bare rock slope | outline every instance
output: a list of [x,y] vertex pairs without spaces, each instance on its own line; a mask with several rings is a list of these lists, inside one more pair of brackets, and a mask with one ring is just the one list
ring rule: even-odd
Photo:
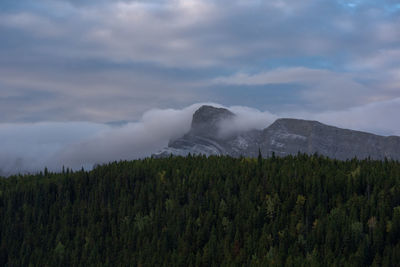
[[169,143],[167,147],[154,156],[159,156],[196,154],[215,155],[229,155],[235,157],[243,156],[248,157],[257,157],[259,149],[265,158],[273,154],[279,156],[294,155],[299,152],[310,154],[316,153],[333,158],[344,160],[356,157],[360,159],[368,158],[375,159],[391,159],[400,160],[400,137],[394,136],[385,137],[369,133],[339,128],[323,124],[316,121],[283,118],[277,120],[268,127],[262,130],[253,130],[233,133],[229,135],[221,135],[221,127],[235,118],[235,114],[226,109],[209,106],[201,106],[194,114],[190,131],[182,137]]

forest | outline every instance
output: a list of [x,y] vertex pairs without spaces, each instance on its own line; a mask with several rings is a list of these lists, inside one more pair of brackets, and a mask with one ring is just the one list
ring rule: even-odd
[[158,158],[114,162],[96,167],[90,171],[72,171],[68,168],[59,173],[52,173],[46,169],[38,174],[20,175],[0,179],[0,266],[397,266],[400,262],[400,163],[396,161],[351,160],[341,161],[317,155],[299,154],[295,156],[262,158],[234,158],[223,156],[197,156]]

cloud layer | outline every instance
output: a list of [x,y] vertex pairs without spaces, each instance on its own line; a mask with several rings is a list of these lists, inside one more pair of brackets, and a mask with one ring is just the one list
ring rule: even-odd
[[[0,5],[0,32],[3,41],[0,45],[0,122],[79,121],[101,122],[139,119],[142,113],[154,107],[182,107],[196,102],[217,101],[227,105],[244,105],[235,99],[246,99],[246,105],[263,109],[272,109],[289,106],[294,110],[324,112],[330,110],[338,111],[375,102],[392,100],[399,97],[400,9],[396,1],[345,1],[339,0],[329,1],[309,0],[301,1],[279,0],[274,1],[150,0],[98,1],[50,0],[36,1],[24,0],[18,1],[4,0]],[[281,86],[292,86],[296,97],[284,97]],[[276,101],[275,105],[260,104],[260,98],[271,95]],[[256,84],[267,93],[252,94],[249,85]],[[219,90],[221,85],[234,90]]]
[[[14,124],[6,123],[0,124],[0,165],[1,175],[7,175],[20,172],[36,172],[42,170],[45,166],[52,170],[57,171],[61,170],[62,166],[78,169],[82,168],[89,169],[95,164],[105,163],[117,160],[130,160],[149,156],[166,146],[170,140],[183,136],[190,128],[192,114],[204,103],[199,103],[180,109],[153,109],[145,112],[139,121],[114,125],[84,122],[44,123]],[[234,121],[223,124],[223,130],[222,134],[253,129],[262,129],[267,127],[276,119],[280,117],[289,117],[320,120],[321,122],[337,126],[387,135],[400,135],[400,126],[397,122],[397,116],[400,112],[400,98],[396,100],[377,104],[369,104],[362,108],[356,108],[338,112],[329,112],[318,114],[303,113],[289,114],[274,114],[270,112],[242,106],[226,107],[237,115]],[[224,107],[223,105],[208,103],[215,106]]]

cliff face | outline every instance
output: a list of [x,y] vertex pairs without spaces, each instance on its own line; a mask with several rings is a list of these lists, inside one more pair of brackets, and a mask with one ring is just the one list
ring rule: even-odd
[[263,130],[254,130],[238,133],[224,138],[219,134],[222,121],[228,122],[234,118],[235,114],[226,109],[207,106],[202,106],[194,113],[190,132],[182,137],[169,143],[167,147],[155,155],[157,156],[197,154],[214,155],[229,155],[235,157],[241,156],[250,157],[256,157],[260,148],[264,157],[269,157],[273,152],[278,156],[294,155],[299,152],[310,154],[316,153],[333,158],[344,160],[356,157],[360,159],[368,158],[375,159],[391,159],[400,160],[400,137],[394,136],[387,137],[325,125],[316,121],[293,119],[279,119]]
[[222,121],[232,119],[235,115],[230,111],[226,109],[222,108],[217,108],[210,106],[203,105],[193,115],[193,117],[189,134],[194,135],[213,138],[217,138],[219,133],[219,126]]

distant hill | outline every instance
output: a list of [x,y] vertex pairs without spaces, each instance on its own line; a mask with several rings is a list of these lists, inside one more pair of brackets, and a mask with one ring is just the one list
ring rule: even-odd
[[224,135],[219,134],[224,130],[222,122],[229,124],[229,121],[234,119],[236,115],[227,109],[208,106],[202,106],[194,113],[190,131],[181,138],[171,141],[168,146],[156,154],[156,156],[181,155],[195,154],[214,155],[222,155],[256,157],[260,148],[263,157],[269,157],[273,153],[278,156],[294,155],[299,152],[309,154],[317,153],[332,158],[343,160],[354,158],[364,159],[369,157],[373,159],[391,159],[400,160],[400,137],[394,136],[385,137],[369,133],[339,128],[323,124],[317,121],[283,118],[277,120],[269,126],[262,130],[252,130]]

